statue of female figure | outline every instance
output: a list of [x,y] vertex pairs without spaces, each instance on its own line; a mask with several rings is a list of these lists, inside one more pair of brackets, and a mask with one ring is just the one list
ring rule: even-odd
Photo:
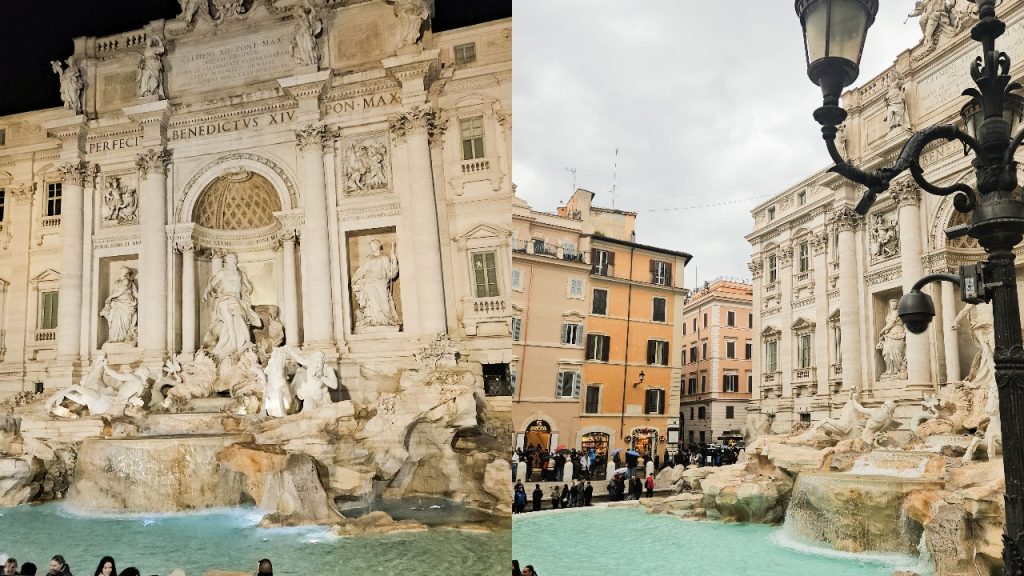
[[897,72],[891,71],[886,77],[886,93],[884,97],[885,107],[884,118],[890,129],[904,127],[909,129],[909,125],[907,125],[907,107],[905,97],[905,90],[903,81]]
[[972,338],[978,350],[974,358],[968,375],[964,380],[976,384],[982,384],[986,385],[995,380],[994,349],[995,339],[994,334],[992,304],[979,304],[977,305],[968,305],[959,312],[953,322],[953,328],[957,329],[965,317],[969,320]]
[[214,314],[211,330],[216,338],[216,344],[210,353],[219,359],[223,359],[243,351],[251,341],[250,326],[260,327],[262,322],[251,305],[250,298],[254,288],[245,273],[238,269],[236,254],[226,254],[222,269],[211,277],[202,297],[204,303],[212,297],[214,302]]
[[401,42],[400,46],[404,47],[416,44],[420,40],[423,22],[430,17],[430,6],[427,0],[392,0],[394,4],[394,12],[399,21]]
[[144,97],[155,95],[161,99],[166,97],[164,93],[162,55],[166,52],[161,37],[153,35],[147,42],[142,59],[139,64],[138,80],[139,84],[139,96]]
[[905,351],[906,343],[906,333],[904,325],[897,312],[898,301],[894,298],[889,300],[889,311],[885,319],[885,324],[879,334],[879,341],[877,347],[881,352],[885,366],[884,376],[897,376],[906,372],[906,365]]
[[66,62],[68,68],[64,69],[59,61],[51,61],[51,65],[54,72],[58,75],[60,84],[60,94],[65,108],[74,111],[77,115],[82,112],[81,94],[84,84],[77,62],[72,58],[68,58]]
[[357,328],[381,326],[398,326],[400,322],[391,291],[392,283],[399,273],[398,261],[392,244],[390,254],[385,255],[382,250],[382,243],[375,238],[369,241],[370,252],[353,275],[352,288],[359,310],[356,323]]
[[296,5],[292,11],[297,24],[292,44],[292,53],[298,64],[302,66],[319,66],[319,55],[316,43],[316,37],[322,32],[322,22],[317,16],[313,8],[307,5]]
[[121,269],[120,277],[113,284],[109,295],[99,315],[108,321],[108,343],[125,342],[134,345],[137,339],[138,299],[138,286],[131,268],[126,266]]

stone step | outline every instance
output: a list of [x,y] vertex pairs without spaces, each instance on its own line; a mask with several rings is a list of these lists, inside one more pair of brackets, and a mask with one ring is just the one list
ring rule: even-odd
[[150,414],[144,421],[138,432],[140,436],[182,435],[202,435],[232,433],[238,432],[242,426],[237,419],[225,414],[212,412],[197,412],[195,413],[164,413]]

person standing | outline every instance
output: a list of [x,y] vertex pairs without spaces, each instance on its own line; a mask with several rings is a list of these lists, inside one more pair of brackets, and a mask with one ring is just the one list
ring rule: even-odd
[[543,497],[543,492],[541,488],[539,483],[537,483],[535,489],[532,494],[533,506],[533,511],[540,511]]
[[570,492],[568,484],[564,484],[562,489],[560,499],[561,497],[561,508],[568,508],[570,500]]
[[652,498],[655,484],[655,480],[653,474],[649,474],[646,479],[645,484],[646,492],[648,498]]
[[556,483],[552,488],[550,497],[551,501],[552,509],[559,509],[560,493],[559,488]]
[[518,465],[520,458],[519,451],[518,449],[513,452],[511,459],[512,475],[512,479],[514,483],[517,479]]
[[584,506],[591,506],[591,504],[593,493],[593,487],[590,481],[587,481],[586,486],[584,490]]
[[513,513],[524,513],[527,501],[527,496],[524,488],[522,484],[517,484],[516,488],[514,506]]

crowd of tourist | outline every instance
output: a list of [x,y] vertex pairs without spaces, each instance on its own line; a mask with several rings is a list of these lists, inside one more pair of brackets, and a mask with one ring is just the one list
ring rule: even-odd
[[[581,507],[592,505],[593,493],[592,483],[588,481],[573,480],[571,487],[567,482],[560,487],[556,484],[552,486],[547,498],[550,503],[550,509]],[[545,498],[545,492],[538,483],[529,495],[521,480],[514,483],[513,514],[526,513],[529,505],[531,511],[542,511]]]
[[551,452],[536,445],[531,445],[524,449],[516,449],[512,456],[513,481],[517,480],[517,467],[520,462],[524,462],[526,471],[524,481],[555,481],[562,482],[567,480],[564,476],[565,466],[568,462],[573,464],[573,470],[572,479],[591,479],[594,471],[603,469],[606,463],[605,457],[595,452],[593,448],[582,450],[564,448]]
[[[3,565],[3,576],[36,576],[38,570],[36,564],[27,561],[19,565],[17,558],[4,555],[0,555],[0,561]],[[111,556],[105,556],[99,562],[93,576],[140,576],[139,570],[134,567],[125,568],[118,573],[115,561]],[[49,563],[49,570],[44,574],[48,576],[73,576],[71,568],[62,555],[54,555]],[[258,564],[257,571],[257,576],[273,576],[273,568],[270,559],[261,559]],[[176,570],[172,575],[182,571]]]

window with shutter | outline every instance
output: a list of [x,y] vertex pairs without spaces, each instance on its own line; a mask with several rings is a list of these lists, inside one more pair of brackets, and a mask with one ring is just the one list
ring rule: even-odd
[[726,357],[733,360],[736,356],[735,352],[736,346],[736,342],[732,341],[726,341]]
[[480,298],[500,296],[498,286],[496,271],[496,263],[495,252],[482,252],[473,254],[473,265],[475,277],[476,289],[476,297]]
[[58,328],[58,318],[57,314],[59,294],[58,290],[40,293],[39,330],[49,330]]
[[736,327],[736,315],[735,311],[727,311],[727,326],[732,327]]
[[752,343],[748,341],[745,344],[745,359],[750,360],[752,357]]
[[521,339],[521,323],[522,321],[520,317],[512,317],[512,340],[518,343]]
[[592,309],[592,313],[596,315],[607,315],[607,298],[608,294],[607,290],[601,289],[594,289],[593,294]]
[[610,336],[604,335],[602,338],[603,345],[601,359],[606,362],[609,361],[610,345]]
[[473,118],[460,119],[460,125],[461,139],[463,150],[463,161],[484,158],[484,143],[483,116],[471,117]]
[[600,385],[588,385],[586,393],[585,406],[585,412],[589,414],[595,414],[599,412],[600,389]]
[[655,364],[655,348],[656,342],[652,340],[648,340],[647,347],[647,364],[651,365]]
[[655,297],[653,300],[653,307],[652,320],[656,322],[666,322],[666,299]]

